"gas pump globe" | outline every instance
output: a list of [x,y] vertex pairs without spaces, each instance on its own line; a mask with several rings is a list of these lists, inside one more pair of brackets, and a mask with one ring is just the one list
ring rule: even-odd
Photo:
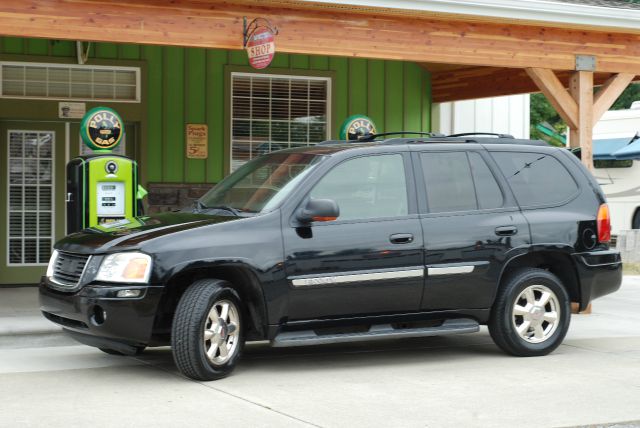
[[71,160],[67,165],[67,233],[72,233],[85,228],[108,223],[137,216],[138,167],[136,161],[125,156],[115,155],[111,151],[116,148],[124,136],[124,126],[121,118],[114,110],[104,107],[97,107],[87,112],[83,118],[80,128],[81,139],[92,150],[92,154],[79,156]]

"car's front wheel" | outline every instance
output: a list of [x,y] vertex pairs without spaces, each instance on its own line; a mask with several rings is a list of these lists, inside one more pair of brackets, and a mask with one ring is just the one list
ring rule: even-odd
[[185,375],[193,379],[207,381],[218,379],[228,375],[234,368],[240,356],[244,343],[243,316],[241,300],[229,282],[213,279],[203,279],[195,282],[185,291],[177,307],[172,327],[171,345],[176,366]]
[[567,333],[570,321],[570,299],[560,280],[554,275],[546,270],[530,268],[519,270],[510,275],[500,289],[492,310],[489,326],[491,336],[496,344],[507,353],[518,356],[539,356],[548,354],[558,347]]

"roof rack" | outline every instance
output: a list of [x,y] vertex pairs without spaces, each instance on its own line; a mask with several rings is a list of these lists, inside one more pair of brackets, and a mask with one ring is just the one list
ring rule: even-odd
[[499,138],[504,138],[515,139],[512,135],[508,134],[493,133],[485,132],[470,132],[466,133],[461,133],[448,135],[447,137],[455,137],[476,136],[495,136]]
[[376,134],[370,134],[359,137],[357,141],[360,142],[370,142],[375,140],[376,138],[381,137],[395,135],[419,135],[433,137],[445,137],[445,135],[443,134],[428,132],[404,131],[399,131],[397,132],[391,132]]
[[[516,138],[508,134],[503,134],[483,132],[473,132],[448,135],[426,132],[401,131],[385,133],[365,135],[356,140],[331,140],[318,143],[317,145],[356,144],[367,143],[372,143],[388,145],[391,144],[409,144],[432,143],[467,143],[490,144],[516,144],[527,145],[548,146],[546,142],[539,140],[524,139]],[[379,141],[375,141],[376,138],[381,137],[406,134],[409,135],[416,135],[419,137],[397,137]]]

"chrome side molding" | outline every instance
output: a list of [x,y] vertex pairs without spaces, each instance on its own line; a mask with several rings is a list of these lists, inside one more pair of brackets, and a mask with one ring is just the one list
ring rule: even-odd
[[379,271],[358,271],[351,273],[346,273],[338,275],[332,275],[308,277],[302,277],[290,278],[291,282],[294,287],[329,285],[371,281],[411,278],[424,277],[424,268],[420,267],[412,267],[393,270]]
[[466,274],[471,273],[475,270],[475,265],[466,265],[462,266],[458,266],[438,267],[427,267],[427,272],[428,276],[448,275],[461,274]]

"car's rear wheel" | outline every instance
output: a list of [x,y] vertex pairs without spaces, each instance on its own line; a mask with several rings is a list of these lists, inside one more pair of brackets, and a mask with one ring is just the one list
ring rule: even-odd
[[506,278],[505,282],[501,287],[493,307],[489,325],[490,334],[496,344],[507,353],[518,356],[539,356],[548,354],[558,347],[567,333],[570,321],[570,301],[567,293],[560,280],[554,275],[546,270],[529,268],[518,270]]
[[243,318],[243,307],[238,295],[228,282],[214,279],[205,279],[194,282],[184,293],[177,307],[172,327],[171,341],[174,359],[177,367],[184,375],[193,379],[206,381],[218,379],[228,375],[234,368],[240,356],[244,343]]

